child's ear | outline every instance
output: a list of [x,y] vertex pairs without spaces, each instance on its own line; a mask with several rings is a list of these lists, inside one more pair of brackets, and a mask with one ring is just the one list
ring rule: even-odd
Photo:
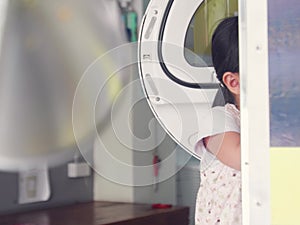
[[238,73],[226,72],[223,76],[223,82],[232,94],[239,95],[240,93],[240,88],[239,75]]

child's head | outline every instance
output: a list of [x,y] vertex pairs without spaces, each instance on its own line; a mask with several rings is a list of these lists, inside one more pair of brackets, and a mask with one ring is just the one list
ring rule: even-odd
[[217,77],[219,80],[227,89],[231,94],[234,99],[234,102],[239,105],[239,61],[238,24],[238,17],[230,17],[225,19],[219,24],[214,32],[212,39],[212,58],[213,64],[217,74]]

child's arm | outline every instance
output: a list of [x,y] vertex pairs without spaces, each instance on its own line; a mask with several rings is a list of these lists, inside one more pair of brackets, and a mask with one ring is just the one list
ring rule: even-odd
[[240,139],[240,134],[236,132],[226,132],[224,133],[204,138],[204,143],[207,149],[217,157],[221,162],[230,167],[237,170],[241,170],[241,160]]

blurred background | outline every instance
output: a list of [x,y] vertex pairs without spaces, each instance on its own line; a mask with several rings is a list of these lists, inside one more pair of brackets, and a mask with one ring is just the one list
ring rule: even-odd
[[[102,201],[145,203],[150,204],[160,202],[190,207],[190,224],[192,225],[196,195],[200,184],[199,161],[193,158],[168,137],[155,119],[144,97],[143,91],[138,82],[137,47],[138,31],[149,0],[1,0],[0,6],[0,215],[9,214],[72,204],[81,202]],[[300,45],[300,5],[297,0],[269,0],[269,47],[271,118],[271,147],[298,147],[300,142],[300,116],[299,111],[300,83],[298,58]],[[217,20],[237,13],[237,0],[223,1],[206,0],[191,16],[191,21],[186,35],[185,48],[200,56],[210,66],[210,37]],[[169,159],[167,166],[161,165],[160,173],[165,174],[158,185],[152,163]],[[142,144],[147,151],[139,149]],[[146,176],[146,182],[141,182]]]

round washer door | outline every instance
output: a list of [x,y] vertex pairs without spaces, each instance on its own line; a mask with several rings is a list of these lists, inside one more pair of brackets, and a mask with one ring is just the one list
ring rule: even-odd
[[237,6],[237,1],[229,1],[222,3],[218,1],[193,0],[188,2],[171,0],[166,1],[156,0],[152,0],[149,4],[141,27],[139,43],[139,58],[140,76],[145,94],[151,109],[162,126],[166,131],[179,145],[192,154],[198,157],[194,150],[199,137],[204,131],[206,134],[208,129],[212,129],[212,122],[213,120],[211,111],[215,98],[220,86],[215,77],[215,73],[211,63],[210,50],[210,39],[215,26],[220,19],[236,14]]

